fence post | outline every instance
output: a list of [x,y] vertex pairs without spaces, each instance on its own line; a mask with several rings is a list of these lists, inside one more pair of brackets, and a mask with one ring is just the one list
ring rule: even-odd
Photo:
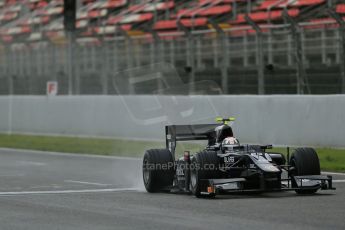
[[172,39],[170,42],[170,62],[173,66],[175,63],[175,49],[176,51],[175,45],[175,41]]
[[150,44],[150,63],[153,68],[155,63],[156,63],[156,59],[160,60],[161,59],[157,58],[159,50],[160,51],[162,52],[160,44],[161,40],[160,36],[159,35],[156,31],[151,28],[148,28],[150,34],[151,34],[153,43],[152,41]]
[[248,59],[249,54],[248,45],[249,44],[248,41],[248,35],[246,32],[245,36],[242,37],[242,41],[243,41],[242,45],[243,49],[243,63],[244,67],[248,67],[249,63],[249,57]]
[[324,27],[321,31],[321,51],[322,63],[324,64],[328,64],[327,61],[327,50],[326,45],[327,41],[325,28]]
[[292,47],[291,43],[292,43],[291,35],[289,33],[287,36],[287,50],[288,48],[287,57],[288,65],[289,67],[292,66],[293,61],[292,60]]
[[12,124],[13,106],[13,96],[14,92],[13,85],[13,78],[14,76],[10,74],[9,76],[8,74],[9,91],[8,108],[8,129],[7,134],[10,135],[12,134]]
[[120,52],[117,46],[118,46],[118,42],[116,41],[112,44],[113,46],[113,52],[112,50],[111,54],[113,58],[112,63],[112,71],[111,76],[114,77],[113,74],[113,73],[117,73],[119,69],[119,63],[120,59],[119,61]]
[[273,45],[273,36],[272,29],[269,29],[268,38],[268,64],[274,64]]
[[101,41],[101,52],[102,58],[99,58],[102,60],[101,65],[101,82],[102,92],[100,92],[104,95],[107,95],[108,93],[108,83],[109,65],[109,58],[108,56],[109,54],[106,42],[103,38]]
[[194,42],[194,37],[191,31],[189,31],[178,19],[177,23],[178,29],[184,32],[187,38],[187,53],[189,53],[187,62],[188,62],[190,69],[190,73],[188,73],[189,77],[189,82],[190,86],[189,90],[189,94],[193,94],[195,91],[195,59],[194,55],[195,57],[194,51],[195,53]]
[[[133,41],[132,40],[129,36],[125,36],[126,52],[127,69],[129,70],[129,78],[132,79],[134,77],[132,72],[133,66],[134,68],[133,64],[132,53],[133,49],[132,44]],[[134,95],[135,93],[135,89],[133,85],[132,84],[128,84],[128,92],[130,95]]]
[[76,43],[74,48],[75,60],[74,66],[75,84],[75,93],[76,95],[80,95],[81,91],[80,84],[81,86],[81,73],[80,68],[81,60],[81,49],[79,45],[78,47]]
[[340,42],[340,46],[339,49],[341,50],[340,55],[340,61],[341,79],[341,93],[344,94],[345,92],[345,23],[340,15],[337,13],[332,9],[328,9],[327,11],[330,16],[336,20],[339,25]]
[[11,49],[7,47],[5,47],[5,50],[4,59],[5,57],[4,73],[6,76],[8,80],[8,127],[7,134],[10,135],[12,134],[12,120],[13,100],[14,88],[14,84],[13,80],[14,76],[12,72],[11,71],[11,62],[13,62],[13,58],[12,61],[10,57],[11,51]]
[[196,38],[195,44],[196,42],[196,51],[195,49],[196,55],[196,68],[201,68],[202,66],[202,42],[200,37],[199,36],[197,40]]
[[165,62],[166,58],[165,45],[165,41],[163,40],[156,40],[159,41],[158,46],[159,48],[158,49],[159,53],[158,58],[159,62]]
[[258,81],[258,94],[261,95],[265,94],[265,84],[264,67],[264,63],[263,44],[263,37],[261,28],[247,15],[246,14],[245,19],[250,26],[256,31],[257,41],[256,39],[257,50],[256,55],[257,61]]
[[150,43],[150,63],[152,66],[155,62],[155,54],[156,52],[155,41],[154,41]]
[[74,64],[74,60],[73,55],[74,51],[74,33],[71,31],[67,31],[66,29],[66,33],[68,41],[67,52],[68,52],[67,57],[68,64],[67,62],[68,70],[68,95],[72,95],[73,93],[73,80]]
[[221,82],[223,94],[228,94],[228,73],[229,61],[228,42],[226,34],[222,28],[216,23],[215,23],[211,20],[209,20],[209,22],[216,31],[219,36],[219,38],[221,41],[221,52],[223,52],[222,54],[221,73]]
[[8,64],[10,65],[8,74],[10,78],[9,81],[10,79],[10,94],[12,95],[16,93],[15,86],[15,79],[16,75],[15,70],[16,63],[14,51],[15,53],[15,51],[11,49],[9,49],[10,55],[10,60]]
[[[133,59],[134,54],[133,47],[133,41],[131,37],[127,34],[127,32],[122,29],[121,26],[117,26],[117,29],[123,37],[124,39],[125,48],[124,51],[126,52],[125,56],[127,64],[128,74],[129,74],[129,78],[133,78],[132,68],[134,68]],[[133,85],[132,84],[128,84],[128,88],[129,86],[127,93],[131,95],[134,95],[135,93],[135,89]]]
[[11,72],[11,66],[10,49],[7,47],[5,47],[4,52],[4,56],[3,73],[4,75],[7,79],[7,84],[8,89],[7,93],[10,95],[13,95],[14,91],[13,86],[13,74]]
[[301,32],[298,24],[288,13],[286,8],[283,13],[283,16],[285,19],[290,25],[291,30],[294,41],[295,47],[295,51],[297,70],[297,80],[296,78],[297,84],[297,94],[304,94],[305,92],[305,87],[309,94],[310,90],[308,84],[308,83],[305,72],[305,67],[303,50],[303,46],[301,36]]
[[12,74],[8,74],[8,87],[9,87],[8,91],[9,95],[13,95],[14,93],[14,78],[13,80],[14,76]]
[[219,66],[219,61],[218,61],[220,54],[219,56],[218,43],[219,42],[218,39],[212,39],[212,44],[213,56],[214,56],[213,60],[213,64],[215,68],[218,68]]

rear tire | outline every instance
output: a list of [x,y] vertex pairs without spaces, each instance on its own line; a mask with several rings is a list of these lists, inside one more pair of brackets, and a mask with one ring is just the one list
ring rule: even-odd
[[145,152],[143,160],[143,179],[145,187],[148,192],[158,192],[163,191],[167,187],[173,185],[174,174],[175,174],[173,157],[170,151],[166,149],[150,149]]
[[204,150],[204,151],[198,153],[192,158],[191,177],[191,183],[190,181],[192,193],[197,197],[214,197],[216,193],[208,194],[210,195],[205,195],[201,194],[201,190],[207,189],[202,186],[201,180],[206,179],[216,179],[220,177],[219,164],[219,160],[217,154],[215,153],[217,152]]
[[[297,148],[295,150],[290,158],[290,162],[291,166],[295,168],[294,173],[293,171],[292,176],[314,175],[320,175],[320,165],[318,156],[316,152],[313,148]],[[310,190],[296,190],[294,191],[298,194],[314,194],[319,189],[312,189]],[[294,180],[292,184],[295,184]]]

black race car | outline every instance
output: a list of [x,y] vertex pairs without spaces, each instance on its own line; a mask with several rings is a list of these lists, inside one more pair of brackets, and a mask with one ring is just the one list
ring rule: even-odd
[[[165,127],[166,137],[166,149],[151,149],[146,151],[143,160],[143,178],[145,187],[148,192],[159,192],[164,191],[180,193],[191,193],[198,197],[213,197],[217,194],[224,193],[255,192],[268,192],[294,190],[299,194],[312,194],[320,190],[335,189],[332,185],[332,177],[327,175],[320,175],[320,166],[317,154],[313,148],[296,148],[290,157],[288,147],[287,163],[283,154],[279,153],[268,152],[267,149],[271,149],[272,145],[243,145],[234,137],[232,129],[228,123],[233,121],[233,118],[226,119],[218,118],[221,124],[174,125]],[[208,144],[205,149],[195,154],[185,151],[183,157],[175,159],[176,142],[181,141],[190,141],[193,140],[207,140]]]

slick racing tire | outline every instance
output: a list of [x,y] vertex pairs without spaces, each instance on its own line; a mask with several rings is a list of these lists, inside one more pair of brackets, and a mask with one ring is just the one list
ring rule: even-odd
[[170,151],[166,149],[150,149],[145,152],[143,160],[143,179],[145,188],[149,192],[159,192],[167,189],[168,187],[173,185],[174,174],[175,174],[173,157]]
[[[292,172],[292,176],[313,175],[320,175],[320,165],[318,156],[316,152],[313,148],[298,148],[297,147],[290,158],[290,165],[296,169]],[[297,194],[311,194],[315,193],[318,189],[313,189],[309,190],[295,190]],[[295,183],[294,179],[293,181],[293,185]]]
[[192,193],[197,197],[214,197],[216,193],[206,194],[207,195],[201,194],[202,190],[206,192],[206,186],[202,184],[201,180],[206,179],[216,179],[220,177],[219,164],[219,160],[217,155],[216,152],[212,151],[208,151],[204,150],[204,151],[198,153],[192,158],[191,165],[191,174],[190,185]]

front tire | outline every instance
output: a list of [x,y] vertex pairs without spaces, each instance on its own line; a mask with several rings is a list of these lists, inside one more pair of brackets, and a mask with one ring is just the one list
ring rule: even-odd
[[206,191],[206,187],[202,182],[201,180],[208,179],[216,179],[220,177],[219,164],[219,160],[217,154],[215,153],[217,152],[204,150],[204,151],[198,153],[192,158],[191,177],[191,183],[190,181],[192,193],[197,197],[214,197],[216,193],[213,193],[206,195],[201,194],[202,191]]
[[145,152],[143,160],[143,177],[144,185],[147,191],[152,193],[153,192],[158,192],[162,191],[166,188],[173,185],[174,174],[175,174],[173,157],[170,151],[166,149],[150,149]]
[[[290,174],[293,176],[314,175],[320,175],[320,165],[318,156],[316,152],[313,148],[297,148],[295,150],[290,158],[290,163],[293,168],[294,166],[294,171]],[[294,191],[298,194],[314,194],[318,189],[307,189],[305,190],[296,190]],[[293,185],[294,183],[296,187],[297,186],[295,182],[293,180]]]

